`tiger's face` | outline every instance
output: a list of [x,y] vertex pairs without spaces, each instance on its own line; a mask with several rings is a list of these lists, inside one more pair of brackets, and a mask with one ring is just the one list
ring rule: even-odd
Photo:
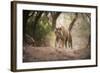
[[57,38],[61,38],[63,36],[62,29],[60,28],[56,28],[55,30],[55,34]]

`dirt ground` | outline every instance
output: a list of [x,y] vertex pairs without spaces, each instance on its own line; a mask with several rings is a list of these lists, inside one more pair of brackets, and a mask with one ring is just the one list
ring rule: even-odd
[[69,48],[68,49],[66,48],[59,48],[45,47],[35,47],[27,45],[28,46],[24,46],[23,57],[23,62],[31,62],[46,61],[53,61],[68,60],[73,60],[86,59],[90,59],[90,49],[89,48],[75,49],[71,48],[73,49]]

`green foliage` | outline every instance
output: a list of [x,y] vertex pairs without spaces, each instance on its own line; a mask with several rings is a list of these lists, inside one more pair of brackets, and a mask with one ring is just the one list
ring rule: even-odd
[[25,33],[29,34],[31,37],[33,34],[32,30],[33,32],[32,28],[33,18],[32,16],[28,18],[27,23],[25,29],[26,27],[26,32]]
[[40,18],[37,24],[36,31],[35,29],[35,34],[36,40],[40,40],[46,37],[46,36],[51,30],[51,25],[50,25],[46,16],[44,16]]
[[[40,12],[36,11],[34,12],[34,11],[30,11],[30,12],[28,12],[28,14],[26,16],[23,16],[26,17],[27,16],[28,18],[26,19],[26,23],[25,22],[23,26],[24,26],[25,29],[24,34],[27,34],[30,35],[38,43],[37,45],[41,44],[41,42],[42,42],[48,39],[47,35],[51,35],[49,34],[51,31],[52,30],[52,25],[50,25],[49,20],[45,12],[41,12],[41,16],[39,16],[39,14]],[[39,16],[39,17],[38,16]]]

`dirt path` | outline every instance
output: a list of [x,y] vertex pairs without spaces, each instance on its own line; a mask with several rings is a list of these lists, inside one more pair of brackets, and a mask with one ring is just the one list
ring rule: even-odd
[[24,62],[28,62],[43,61],[49,61],[64,60],[70,60],[81,59],[85,59],[90,58],[90,50],[88,48],[82,49],[72,49],[68,48],[70,49],[62,48],[58,48],[44,47],[39,47],[25,46],[24,49],[24,53],[23,60]]

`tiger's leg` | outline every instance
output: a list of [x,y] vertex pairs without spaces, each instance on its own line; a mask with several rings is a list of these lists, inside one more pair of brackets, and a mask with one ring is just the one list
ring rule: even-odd
[[68,38],[68,44],[69,48],[72,48],[72,37],[70,32],[69,31]]
[[65,40],[63,40],[63,48],[65,48]]
[[67,43],[68,39],[66,37],[65,44],[65,48],[67,48]]
[[64,41],[62,40],[60,40],[60,43],[61,47],[59,48],[64,48]]
[[58,38],[56,36],[55,47],[58,48]]

